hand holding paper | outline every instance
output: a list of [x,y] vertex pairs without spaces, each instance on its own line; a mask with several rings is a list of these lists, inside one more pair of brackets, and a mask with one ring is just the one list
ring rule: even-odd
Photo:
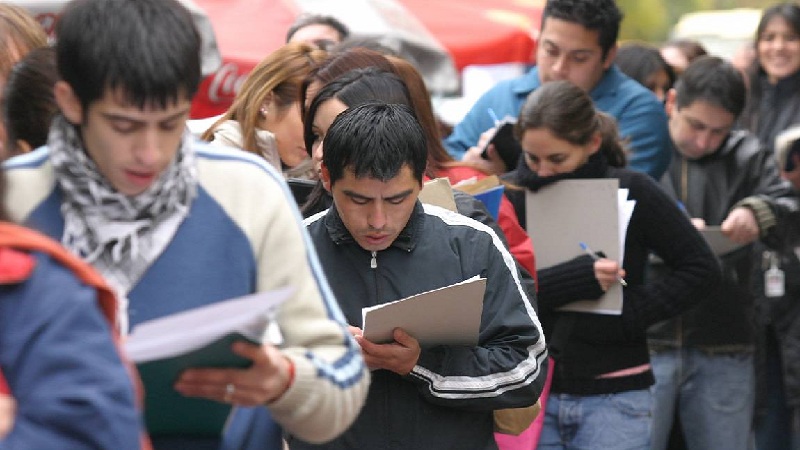
[[256,406],[266,404],[279,398],[290,386],[292,379],[292,362],[274,346],[270,344],[257,345],[244,342],[237,342],[231,347],[234,353],[254,363],[248,368],[190,369],[183,372],[175,386],[175,390],[188,397],[198,397],[225,403],[230,403],[243,406]]
[[370,370],[383,369],[389,370],[403,376],[407,375],[416,365],[420,355],[421,349],[418,341],[400,328],[395,328],[393,332],[394,342],[386,344],[377,344],[369,341],[361,335],[356,335],[356,340],[361,347],[364,360]]
[[756,240],[759,236],[760,231],[757,221],[753,212],[750,208],[744,207],[738,207],[731,211],[721,225],[721,230],[723,234],[733,241],[740,244],[748,244]]

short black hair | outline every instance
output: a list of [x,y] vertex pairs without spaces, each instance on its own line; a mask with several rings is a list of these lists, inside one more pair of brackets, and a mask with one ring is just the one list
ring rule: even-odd
[[661,55],[660,50],[656,47],[640,43],[629,43],[619,47],[614,62],[622,72],[642,85],[649,88],[646,84],[648,78],[662,70],[666,73],[669,81],[669,88],[675,83],[675,73],[671,66],[667,63]]
[[406,85],[397,75],[374,67],[368,67],[351,70],[322,87],[316,94],[309,105],[304,121],[304,140],[307,152],[311,155],[313,145],[317,137],[313,127],[314,118],[319,108],[325,101],[335,98],[339,100],[349,108],[368,103],[391,103],[412,106],[409,93]]
[[349,28],[339,20],[332,16],[317,14],[300,14],[287,31],[286,38],[286,44],[290,41],[293,35],[300,29],[310,25],[323,25],[328,26],[336,30],[340,37],[339,41],[342,42],[350,36]]
[[546,20],[550,17],[578,24],[589,30],[597,31],[599,43],[605,58],[617,41],[623,14],[616,4],[614,0],[547,0],[542,16],[542,29]]
[[744,109],[747,98],[746,82],[742,73],[730,63],[721,58],[712,56],[703,56],[696,59],[689,65],[676,84],[676,104],[679,109],[688,106],[697,101],[704,101],[724,109],[737,118]]
[[356,178],[374,178],[385,182],[397,176],[403,167],[407,165],[411,168],[414,178],[421,183],[427,162],[427,142],[423,131],[411,109],[405,105],[378,103],[370,103],[346,110],[336,118],[328,131],[324,141],[323,161],[330,174],[330,186],[343,177],[346,170],[351,170]]
[[60,76],[73,89],[85,111],[92,102],[102,98],[108,90],[119,91],[130,104],[142,108],[147,104],[163,107],[178,100],[180,96],[190,100],[197,91],[201,78],[201,39],[189,11],[176,0],[75,0],[67,6],[57,25],[57,62]]

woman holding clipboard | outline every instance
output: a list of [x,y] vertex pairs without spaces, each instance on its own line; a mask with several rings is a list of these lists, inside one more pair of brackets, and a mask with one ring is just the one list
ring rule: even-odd
[[[595,110],[590,96],[567,80],[545,83],[530,95],[521,109],[515,132],[524,151],[516,169],[505,176],[507,180],[526,189],[506,191],[524,227],[526,216],[525,193],[567,179],[618,179],[620,188],[629,189],[629,199],[636,202],[627,230],[623,265],[592,252],[538,271],[540,314],[551,356],[555,363],[550,395],[538,449],[581,448],[612,448],[649,449],[653,401],[648,387],[654,383],[645,333],[648,326],[677,314],[690,307],[718,282],[720,275],[715,257],[686,216],[647,175],[625,169],[625,154],[612,118]],[[624,278],[622,314],[614,315],[559,311],[560,307],[577,300],[598,299],[615,283],[621,283]],[[645,283],[645,269],[650,252],[659,256],[671,270],[670,275],[657,283]]]

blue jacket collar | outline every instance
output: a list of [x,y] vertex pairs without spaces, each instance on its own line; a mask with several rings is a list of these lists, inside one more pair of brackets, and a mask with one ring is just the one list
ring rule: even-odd
[[[614,94],[623,80],[624,76],[614,64],[604,72],[604,74],[599,81],[590,94],[593,100],[610,94]],[[511,82],[511,88],[514,93],[520,95],[525,96],[539,87],[541,83],[538,71],[538,67],[534,67],[527,73]]]

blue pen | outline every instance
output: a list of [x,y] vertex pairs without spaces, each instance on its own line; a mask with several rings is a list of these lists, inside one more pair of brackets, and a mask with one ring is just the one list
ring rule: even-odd
[[490,116],[494,122],[495,126],[499,124],[500,121],[495,113],[492,108],[487,108],[487,111]]
[[[592,259],[596,261],[596,260],[600,259],[600,256],[591,250],[588,246],[588,245],[583,242],[579,242],[580,247],[584,250],[585,254],[586,253],[593,258]],[[621,277],[617,277],[617,278],[619,282],[623,287],[627,287],[627,284],[625,280]]]

